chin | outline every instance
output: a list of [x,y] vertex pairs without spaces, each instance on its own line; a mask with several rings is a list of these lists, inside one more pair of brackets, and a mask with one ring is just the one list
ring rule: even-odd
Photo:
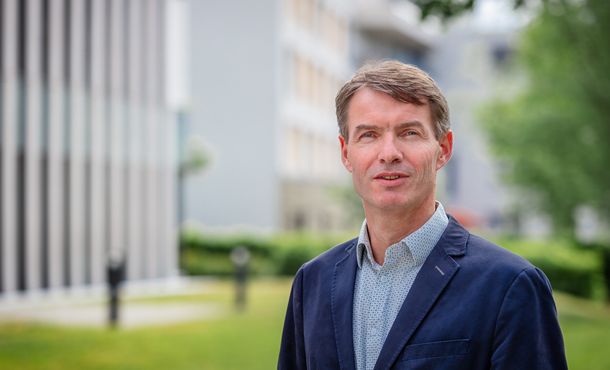
[[391,210],[405,209],[410,207],[410,203],[407,199],[395,197],[379,199],[374,204],[374,206],[380,209]]

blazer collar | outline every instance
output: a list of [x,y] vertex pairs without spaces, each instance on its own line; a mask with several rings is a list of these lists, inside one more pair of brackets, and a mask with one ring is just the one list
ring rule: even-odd
[[357,268],[356,253],[357,238],[348,243],[348,245],[345,250],[345,255],[335,266],[332,282],[331,293],[331,312],[334,329],[336,345],[339,361],[340,369],[345,370],[355,369],[355,362],[353,340],[353,305],[354,287]]
[[428,257],[418,274],[389,332],[375,366],[374,370],[386,370],[391,368],[399,354],[410,339],[436,301],[459,269],[459,265],[453,257],[465,255],[469,233],[451,216],[449,223],[443,235]]
[[437,244],[437,247],[442,247],[449,256],[460,256],[465,254],[468,241],[470,234],[454,217],[447,215],[449,219],[449,223],[441,238]]
[[[415,281],[401,308],[387,337],[376,364],[375,370],[389,369],[437,299],[459,268],[459,264],[451,257],[465,255],[469,233],[452,217],[448,215],[449,223],[441,238],[428,257],[417,276]],[[346,243],[345,254],[335,265],[331,290],[331,312],[337,350],[341,370],[355,369],[355,361],[353,341],[353,302],[355,278],[357,270],[356,250],[357,238]]]

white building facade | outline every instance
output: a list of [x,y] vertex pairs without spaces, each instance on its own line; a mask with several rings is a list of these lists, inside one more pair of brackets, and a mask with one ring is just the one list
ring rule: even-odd
[[0,5],[0,82],[1,131],[0,142],[0,298],[44,292],[71,291],[103,286],[106,282],[106,267],[110,260],[125,262],[127,281],[154,279],[176,276],[178,270],[175,200],[176,161],[175,130],[165,92],[166,76],[166,14],[169,0],[1,0]]
[[348,174],[341,164],[334,104],[335,93],[357,67],[370,60],[395,59],[421,67],[435,79],[448,97],[456,140],[454,157],[439,175],[438,194],[448,210],[469,226],[496,230],[504,217],[508,206],[506,191],[498,180],[497,167],[485,146],[485,141],[476,122],[476,108],[495,91],[504,74],[502,57],[510,57],[514,30],[479,31],[473,14],[444,27],[437,18],[421,22],[419,8],[407,1],[375,0],[265,0],[254,3],[244,0],[223,3],[191,0],[192,82],[191,130],[206,142],[211,158],[210,168],[188,180],[186,216],[208,230],[227,231],[249,229],[272,231],[286,230],[335,231],[358,228],[353,218],[355,209],[337,196],[337,189],[347,193],[351,187]]
[[334,97],[337,90],[350,75],[348,3],[341,0],[269,0],[255,2],[240,0],[224,3],[191,1],[192,47],[192,89],[191,132],[203,136],[210,153],[211,163],[204,173],[189,179],[187,216],[211,229],[247,228],[266,231],[289,230],[339,230],[345,226],[345,215],[332,191],[337,187],[346,186],[347,176],[341,164],[337,138],[338,134],[334,112]]

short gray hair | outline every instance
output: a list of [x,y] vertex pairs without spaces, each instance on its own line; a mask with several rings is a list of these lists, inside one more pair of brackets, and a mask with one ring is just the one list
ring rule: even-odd
[[429,104],[434,126],[435,135],[438,140],[450,130],[449,113],[448,106],[445,98],[435,82],[427,73],[415,66],[395,61],[385,61],[367,64],[360,68],[349,81],[344,84],[337,94],[335,99],[337,120],[340,133],[347,142],[348,138],[347,116],[350,100],[360,88],[367,87],[386,94],[398,101],[418,105]]

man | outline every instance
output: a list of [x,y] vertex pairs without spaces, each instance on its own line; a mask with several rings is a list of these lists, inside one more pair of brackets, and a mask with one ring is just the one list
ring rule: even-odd
[[294,280],[284,326],[278,369],[285,370],[314,369],[355,369],[362,370],[403,369],[567,369],[562,339],[549,282],[542,272],[523,259],[483,239],[470,234],[435,201],[436,172],[448,162],[452,153],[453,135],[450,130],[447,103],[433,80],[419,68],[392,61],[362,67],[341,89],[336,98],[336,110],[340,133],[339,139],[343,164],[352,175],[355,189],[361,198],[366,217],[358,238],[335,247],[302,266]]

